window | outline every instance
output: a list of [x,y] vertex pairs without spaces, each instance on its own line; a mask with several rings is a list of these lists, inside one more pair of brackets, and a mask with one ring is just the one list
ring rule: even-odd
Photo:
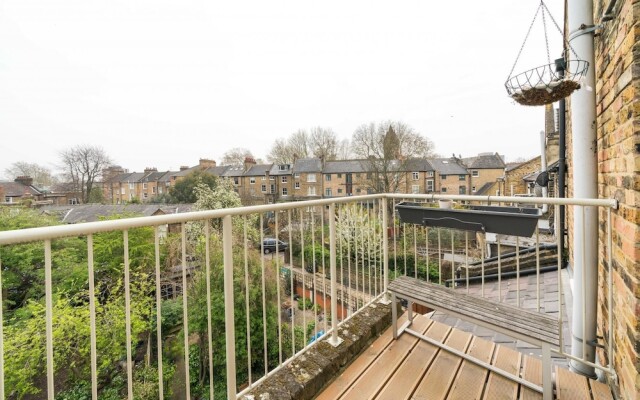
[[154,186],[153,188],[152,186],[152,193],[155,194],[156,194],[157,190],[158,189]]
[[460,181],[464,181],[466,179],[466,175],[459,175],[459,179]]
[[307,175],[307,182],[316,182],[316,174],[315,174],[312,173]]
[[129,183],[129,188],[130,190],[134,190],[135,186],[134,183]]
[[239,177],[234,177],[233,180],[234,180],[234,184],[237,185],[239,184]]
[[261,176],[261,181],[265,181],[266,180],[266,176]]
[[296,189],[300,189],[300,182],[295,182],[294,187]]
[[124,195],[125,195],[125,189],[123,186],[121,189],[121,194]]
[[479,171],[477,170],[472,170],[471,173],[472,171],[472,176],[474,177],[478,177],[479,175]]
[[261,185],[261,190],[262,192],[266,192],[266,185],[264,184]]
[[273,176],[269,176],[269,180],[273,181],[274,179],[275,181],[275,177]]
[[440,176],[442,180],[445,180],[447,177],[447,175],[442,175]]
[[255,177],[250,177],[249,183],[252,185],[255,184],[256,180]]
[[419,172],[413,172],[412,174],[413,180],[419,180]]
[[159,186],[158,189],[158,191],[160,194],[163,193],[163,189],[162,186]]
[[356,193],[361,193],[361,189],[359,187],[357,190],[356,188]]
[[338,173],[337,176],[338,179],[342,178],[342,174],[340,173]]
[[270,194],[276,194],[276,189],[275,184],[271,184],[270,187]]
[[166,183],[166,187],[170,187],[171,184],[168,180]]
[[315,196],[316,194],[316,188],[314,186],[310,186],[309,188],[308,186],[308,196]]
[[327,188],[326,190],[325,188],[325,196],[330,197],[332,196],[332,190],[331,188]]
[[295,173],[294,176],[295,179],[299,179],[300,177],[300,173]]
[[143,189],[147,189],[148,187],[148,186],[147,182],[144,182],[143,185]]
[[288,164],[282,164],[284,165],[279,165],[279,170],[281,171],[285,171],[290,169],[290,165]]
[[146,199],[148,198],[148,193],[146,192],[143,193],[143,198]]
[[282,176],[281,179],[281,183],[287,183],[287,178],[289,177],[285,176]]
[[466,194],[466,187],[464,186],[459,186],[459,194]]
[[12,197],[6,196],[5,197],[5,203],[12,203]]
[[472,186],[472,192],[475,193],[476,191],[476,186]]
[[343,191],[343,189],[339,188],[337,190],[338,195],[339,193],[340,195]]
[[419,192],[419,187],[420,189],[419,185],[412,185],[412,193],[414,194],[418,194]]
[[325,174],[325,181],[331,181],[331,174]]
[[433,177],[434,175],[434,171],[428,171],[427,173],[427,177]]
[[288,196],[288,188],[282,188],[282,194],[283,198],[284,196]]
[[427,180],[426,182],[427,186],[427,190],[428,192],[432,192],[434,189],[434,181],[432,180]]
[[441,192],[444,193],[448,192],[447,191],[447,189],[448,188],[445,187],[441,188]]

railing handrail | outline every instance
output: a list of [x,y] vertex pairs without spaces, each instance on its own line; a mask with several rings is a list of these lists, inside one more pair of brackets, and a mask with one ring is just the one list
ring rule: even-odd
[[501,196],[453,195],[419,194],[395,194],[387,193],[356,196],[336,197],[324,199],[261,205],[201,211],[196,211],[178,214],[126,218],[114,220],[80,223],[69,225],[60,225],[25,229],[6,231],[0,231],[0,245],[5,245],[36,241],[49,240],[74,236],[83,236],[95,233],[130,229],[144,227],[149,227],[211,219],[220,219],[228,215],[239,216],[255,213],[274,211],[284,211],[298,208],[355,202],[361,202],[385,198],[390,199],[401,199],[436,200],[447,199],[452,200],[533,204],[595,206],[617,209],[618,201],[614,199],[560,198],[538,197],[530,197],[526,198]]

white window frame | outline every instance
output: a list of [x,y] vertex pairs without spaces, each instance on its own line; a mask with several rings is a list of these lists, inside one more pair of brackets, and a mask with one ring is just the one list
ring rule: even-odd
[[477,170],[472,170],[471,172],[473,177],[479,177],[479,171]]
[[442,187],[441,189],[441,193],[447,193],[447,189],[446,187]]
[[431,180],[427,180],[426,183],[427,191],[434,191],[434,180],[430,179]]
[[134,190],[135,188],[135,184],[133,183],[129,183],[129,188],[130,190]]
[[420,186],[418,185],[412,185],[412,193],[414,194],[418,194],[420,191]]
[[249,179],[249,183],[252,185],[253,185],[257,182],[256,181],[255,177],[250,177]]
[[262,184],[261,187],[261,191],[264,193],[266,193],[267,189],[266,184]]
[[147,189],[148,188],[148,184],[149,183],[145,182],[143,184],[143,189]]
[[476,186],[472,186],[472,191],[474,194],[477,190],[476,191]]
[[294,177],[295,179],[299,179],[300,177],[300,173],[294,173]]
[[332,197],[332,189],[330,188],[326,188],[325,191],[325,196],[330,197]]
[[287,183],[288,177],[286,176],[281,176],[281,183]]
[[288,195],[288,189],[289,188],[283,187],[281,191],[283,197],[287,197]]
[[307,174],[307,182],[314,183],[316,182],[316,174],[314,173],[309,173],[311,174]]
[[434,175],[434,171],[428,171],[427,173],[427,177],[433,177]]
[[331,174],[325,174],[325,181],[331,181]]
[[308,196],[316,196],[316,187],[314,186],[309,186],[307,192]]
[[300,182],[295,182],[294,187],[296,189],[300,189]]
[[419,172],[413,172],[412,175],[414,181],[420,180],[419,179]]
[[233,177],[234,186],[235,185],[239,185],[240,179],[239,177]]
[[153,186],[152,189],[152,193],[155,194],[157,193],[157,189],[156,186]]

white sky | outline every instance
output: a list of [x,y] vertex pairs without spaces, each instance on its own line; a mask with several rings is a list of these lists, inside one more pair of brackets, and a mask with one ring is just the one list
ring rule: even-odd
[[[341,138],[350,137],[357,126],[371,121],[402,120],[433,141],[439,154],[468,156],[495,150],[510,159],[539,155],[539,131],[543,129],[543,107],[521,107],[509,99],[503,86],[538,5],[538,0],[448,1],[301,1],[109,0],[5,0],[0,7],[0,173],[15,161],[28,161],[54,167],[59,151],[79,143],[101,145],[116,163],[136,172],[152,165],[162,170],[197,164],[199,157],[219,159],[231,147],[247,147],[258,157],[264,157],[275,139],[286,136],[300,128],[331,127]],[[515,71],[520,72],[547,63],[541,23],[539,19]],[[562,37],[547,19],[552,60],[559,55]],[[557,22],[562,24],[562,0],[547,0]]]

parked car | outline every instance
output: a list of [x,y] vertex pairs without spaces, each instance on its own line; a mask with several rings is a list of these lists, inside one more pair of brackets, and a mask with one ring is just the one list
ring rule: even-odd
[[263,240],[262,246],[262,250],[264,254],[268,254],[272,252],[276,252],[276,247],[278,251],[284,251],[288,249],[288,243],[278,240],[271,238],[267,238]]

